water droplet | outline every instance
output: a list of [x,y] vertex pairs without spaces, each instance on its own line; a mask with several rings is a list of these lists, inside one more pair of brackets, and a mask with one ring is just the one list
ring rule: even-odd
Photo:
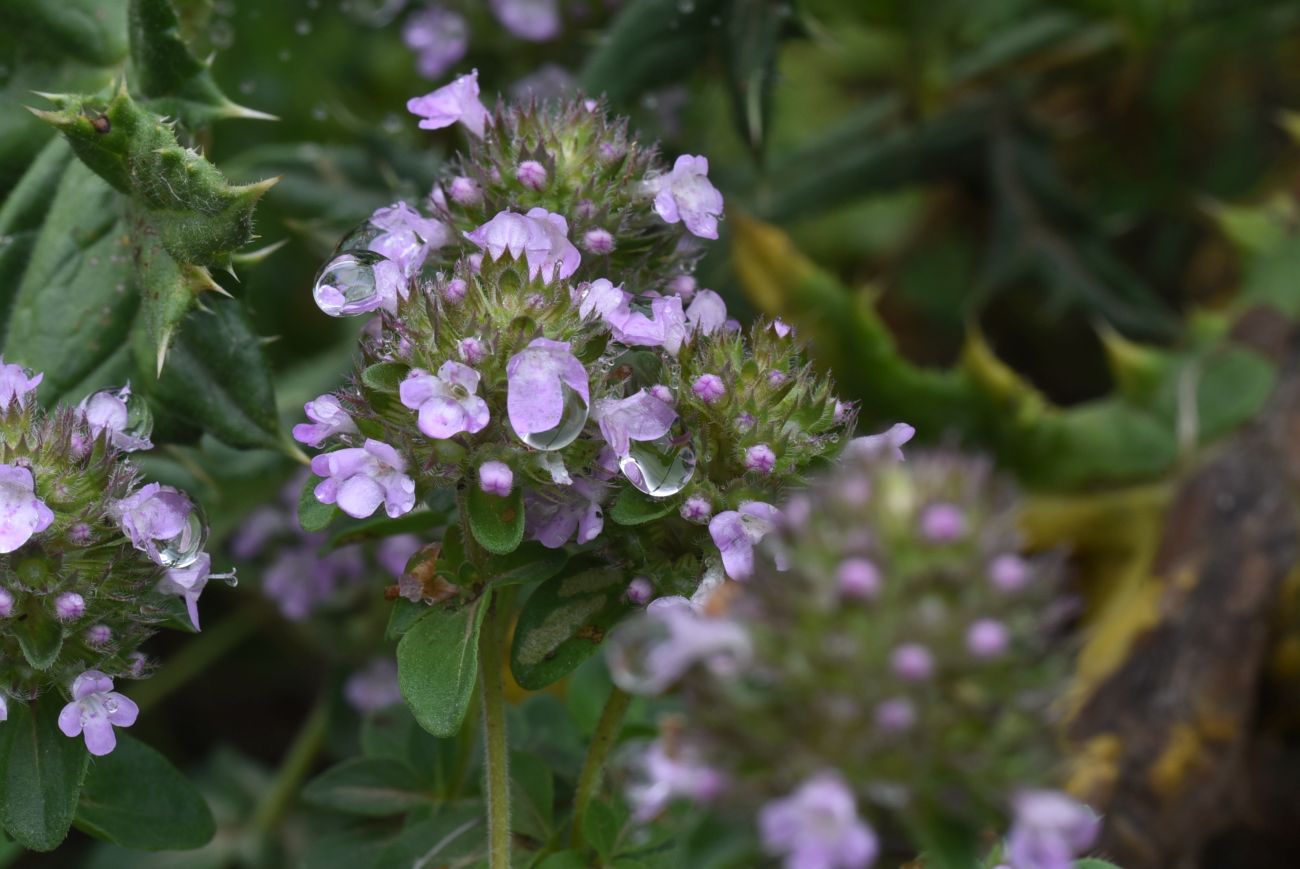
[[612,679],[624,691],[639,695],[659,693],[679,675],[675,668],[665,668],[658,659],[664,655],[655,652],[666,647],[673,636],[669,626],[661,619],[643,615],[623,622],[610,637],[606,644],[607,659]]
[[312,27],[311,22],[306,19],[300,19],[295,24],[294,28],[296,33],[300,36],[305,36],[311,33]]
[[159,561],[164,567],[175,569],[189,567],[197,560],[202,551],[207,539],[208,529],[205,517],[200,507],[195,503],[188,515],[183,529],[174,537],[160,542],[158,548]]
[[291,59],[292,55],[291,51],[286,48],[280,50],[277,55],[278,59],[282,62],[287,62]]
[[384,256],[365,250],[353,249],[332,258],[317,276],[313,289],[313,297],[323,312],[330,316],[354,316],[374,310],[380,306],[382,299],[386,294],[383,283],[385,276],[377,273],[376,266],[385,261]]
[[653,497],[669,497],[681,491],[693,476],[697,464],[696,453],[679,420],[669,433],[654,441],[633,441],[630,445],[628,454],[620,459],[620,468],[627,479],[639,490]]
[[587,402],[574,390],[567,385],[563,385],[564,403],[560,421],[555,427],[546,431],[529,434],[520,438],[528,445],[540,450],[558,450],[572,443],[581,432],[588,418],[589,410]]
[[325,121],[329,115],[328,110],[324,104],[325,103],[317,103],[312,108],[311,113],[314,120],[321,121]]
[[239,86],[240,92],[246,95],[254,93],[257,86],[255,81],[251,79],[248,79],[241,82]]
[[694,12],[696,8],[694,0],[679,0],[678,7],[679,12],[683,15],[688,15]]
[[384,232],[369,220],[365,220],[344,235],[335,248],[334,255],[358,251],[371,252],[371,244]]
[[213,47],[220,50],[229,49],[235,41],[235,31],[230,22],[222,19],[213,19],[207,27],[207,37]]
[[111,714],[116,712],[120,706],[118,702],[114,697],[109,697],[104,702],[104,708],[107,713]]

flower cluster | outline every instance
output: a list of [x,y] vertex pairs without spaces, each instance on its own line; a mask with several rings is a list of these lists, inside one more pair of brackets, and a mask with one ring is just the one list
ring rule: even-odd
[[[572,543],[601,546],[612,563],[635,563],[657,593],[692,592],[710,564],[739,580],[750,572],[752,544],[775,525],[774,501],[816,461],[839,452],[854,415],[804,361],[795,337],[783,323],[760,323],[744,335],[718,294],[699,286],[690,272],[705,239],[716,237],[723,205],[702,157],[681,157],[670,170],[594,102],[504,107],[490,113],[479,99],[476,76],[469,74],[409,105],[426,128],[463,124],[471,141],[419,210],[400,204],[408,245],[384,240],[397,230],[378,215],[347,237],[318,280],[316,297],[327,315],[379,312],[364,331],[361,368],[345,388],[307,404],[308,423],[294,430],[299,441],[326,449],[313,462],[315,498],[354,517],[403,515],[436,488],[476,490],[497,499],[517,499],[528,537],[554,549]],[[363,259],[374,266],[340,289],[337,276]]]
[[198,601],[211,576],[211,559],[203,550],[208,530],[197,506],[181,491],[156,483],[143,484],[125,453],[150,446],[148,410],[127,387],[96,392],[75,408],[62,407],[47,413],[36,404],[33,394],[42,377],[0,360],[0,722],[11,716],[14,704],[26,704],[54,691],[70,699],[57,720],[67,737],[83,736],[89,752],[102,756],[115,748],[114,728],[132,725],[138,713],[133,702],[113,690],[115,678],[143,678],[150,667],[139,646],[161,626],[199,630]]
[[[942,453],[901,460],[898,450],[911,431],[902,425],[884,434],[851,442],[833,474],[787,500],[780,517],[741,507],[739,522],[777,526],[755,553],[745,552],[749,581],[703,588],[694,597],[651,600],[644,614],[619,626],[607,647],[614,680],[627,691],[653,694],[678,685],[686,707],[639,761],[629,794],[643,817],[656,814],[673,799],[714,800],[755,815],[763,845],[788,866],[867,867],[882,849],[880,830],[918,829],[927,817],[972,830],[999,829],[1009,808],[1018,817],[1006,850],[1013,869],[1066,869],[1096,834],[1096,817],[1063,795],[1035,790],[1051,768],[1049,703],[1064,664],[1053,650],[1054,559],[1019,555],[1010,512],[1011,496],[980,462]],[[679,758],[689,758],[696,780],[671,772]],[[726,786],[694,787],[704,767]]]

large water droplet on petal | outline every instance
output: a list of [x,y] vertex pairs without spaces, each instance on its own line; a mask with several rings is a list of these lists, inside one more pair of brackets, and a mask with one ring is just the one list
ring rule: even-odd
[[208,534],[208,527],[201,509],[196,503],[191,509],[181,531],[174,537],[160,541],[157,547],[159,563],[164,567],[175,569],[187,568],[196,561],[203,550]]
[[371,245],[384,231],[369,220],[365,220],[344,235],[337,245],[334,252],[336,256],[343,253],[359,251],[371,252]]
[[650,496],[661,498],[674,495],[683,489],[693,476],[697,464],[696,453],[679,420],[667,434],[653,441],[631,442],[628,454],[620,459],[619,464],[624,476],[639,490]]
[[577,391],[566,385],[562,385],[564,401],[561,417],[557,425],[551,429],[526,435],[520,438],[528,445],[540,450],[558,450],[570,444],[578,437],[586,423],[589,412],[588,404]]
[[385,284],[389,277],[377,271],[377,267],[386,260],[378,254],[363,250],[353,250],[338,255],[329,261],[317,276],[313,289],[313,296],[320,309],[330,317],[353,316],[369,312],[381,307],[389,289]]

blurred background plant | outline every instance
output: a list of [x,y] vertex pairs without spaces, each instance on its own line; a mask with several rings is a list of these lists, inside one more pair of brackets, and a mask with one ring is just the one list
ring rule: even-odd
[[[1159,561],[1167,512],[1206,453],[1258,414],[1286,370],[1279,352],[1298,306],[1294,138],[1300,131],[1300,7],[1270,0],[1002,0],[984,3],[835,0],[650,0],[423,4],[398,0],[177,1],[134,5],[148,14],[128,22],[127,0],[0,0],[0,301],[6,358],[47,372],[41,402],[80,397],[130,378],[154,404],[156,449],[140,459],[149,476],[183,488],[207,507],[215,541],[229,537],[296,472],[287,430],[305,401],[335,386],[350,363],[355,324],[322,316],[310,298],[313,275],[341,236],[379,206],[425,196],[452,139],[417,130],[404,101],[474,67],[486,93],[600,92],[666,151],[708,154],[728,215],[698,277],[739,311],[791,320],[860,411],[865,431],[905,418],[924,440],[988,451],[1033,494],[1022,524],[1036,545],[1069,545],[1087,631],[1073,707],[1134,664],[1128,651],[1172,616],[1160,603],[1174,585]],[[205,632],[177,648],[155,642],[166,664],[135,699],[159,707],[138,728],[150,743],[203,775],[221,829],[203,855],[159,856],[157,865],[286,865],[309,849],[321,859],[350,860],[339,839],[317,836],[295,793],[325,758],[401,756],[423,775],[442,742],[417,734],[403,711],[371,712],[360,732],[343,685],[376,649],[338,644],[377,617],[362,605],[333,615],[330,629],[290,631],[260,590],[274,575],[270,555],[245,562],[243,587],[205,597]],[[1175,739],[1172,724],[1131,767],[1118,762],[1127,733],[1083,741],[1081,789],[1166,758],[1159,796],[1170,829],[1192,830],[1179,855],[1216,854],[1214,866],[1285,866],[1291,825],[1270,813],[1215,813],[1184,784],[1213,735]],[[608,681],[597,661],[574,675],[562,697],[519,694],[518,750],[536,748],[562,785],[521,783],[547,806],[574,785],[578,735],[592,732]],[[1259,612],[1255,633],[1277,630],[1231,698],[1242,714],[1223,751],[1250,754],[1246,732],[1270,731],[1270,757],[1291,757],[1285,679],[1296,670],[1293,606],[1271,623]],[[128,123],[175,119],[153,149],[120,152],[154,175],[201,160],[197,189],[166,192],[124,177],[116,188],[93,174],[27,105],[39,107],[74,140],[93,143]],[[463,768],[415,792],[470,796],[476,776]],[[1234,825],[1253,831],[1254,851],[1229,858],[1214,836]],[[353,594],[379,602],[392,576],[373,564]],[[198,214],[224,243],[199,249],[173,227],[193,226]],[[617,806],[601,854],[613,863],[628,850]],[[95,865],[147,865],[139,855],[97,850]],[[651,712],[633,710],[623,736],[649,735]],[[716,853],[690,865],[724,865],[739,858],[704,832]],[[92,847],[80,838],[46,861],[79,861]],[[103,93],[94,102],[45,101],[32,93]],[[415,846],[446,820],[415,817]],[[1221,599],[1188,601],[1186,607],[1228,605],[1237,591],[1227,582]],[[393,828],[411,806],[402,802],[390,817],[359,822]],[[1124,865],[1168,865],[1129,848]],[[464,33],[463,55],[445,48]],[[110,102],[124,76],[129,95]]]

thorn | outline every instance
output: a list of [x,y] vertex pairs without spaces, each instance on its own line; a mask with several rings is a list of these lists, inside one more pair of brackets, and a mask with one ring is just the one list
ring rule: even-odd
[[229,292],[214,280],[209,270],[205,266],[189,267],[191,287],[198,292],[211,291],[227,297],[231,297]]
[[[288,243],[289,239],[285,238],[256,250],[241,254],[235,254],[232,258],[232,265],[237,262],[242,265],[253,265],[259,263],[281,248]],[[234,274],[232,269],[231,274]]]
[[262,181],[240,186],[235,189],[241,192],[247,192],[252,193],[256,197],[262,196],[265,192],[273,187],[281,181],[283,176],[273,176]]
[[157,354],[156,377],[161,379],[161,374],[164,366],[165,360],[172,333],[169,329],[164,335],[158,347]]
[[228,119],[239,119],[260,120],[276,122],[281,120],[278,116],[253,109],[228,101],[222,108],[221,116]]

